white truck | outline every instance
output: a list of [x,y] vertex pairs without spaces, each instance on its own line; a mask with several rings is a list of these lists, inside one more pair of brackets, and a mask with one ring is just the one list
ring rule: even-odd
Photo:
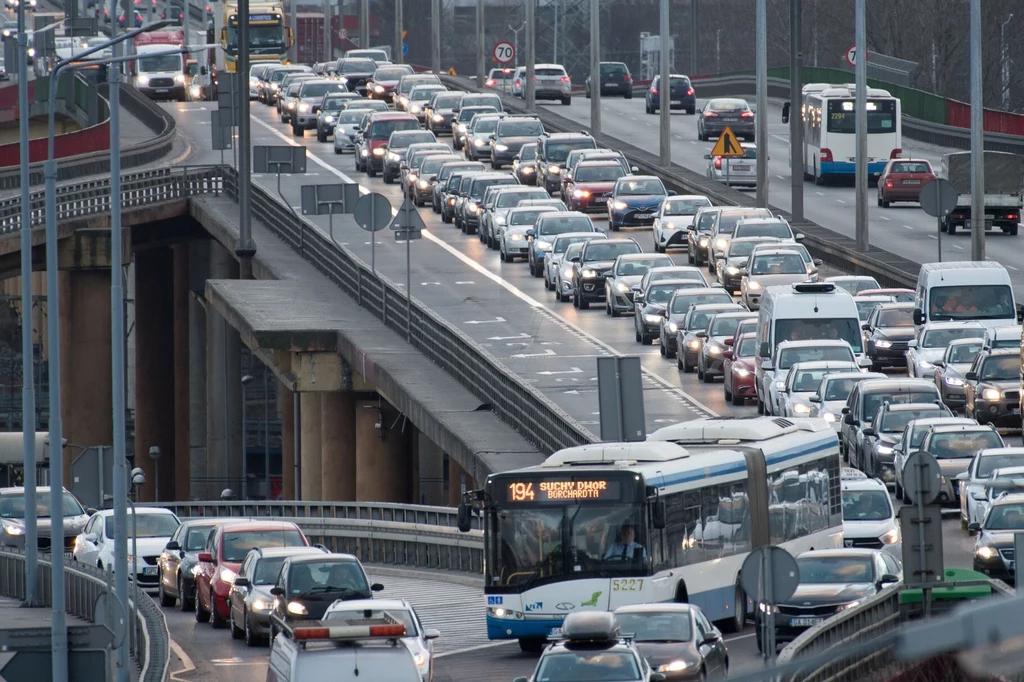
[[[1017,235],[1024,201],[1024,156],[1005,152],[984,151],[984,168],[985,190],[984,201],[986,230],[998,229],[1011,235]],[[954,210],[942,220],[942,230],[953,236],[959,227],[970,231],[972,215],[971,152],[957,152],[944,155],[942,159],[942,176],[951,182],[958,192],[957,204]]]
[[166,54],[176,48],[181,48],[184,42],[184,32],[178,30],[157,31],[141,34],[134,40],[138,58],[134,63],[133,83],[138,90],[152,99],[175,99],[182,102],[187,100],[184,53]]

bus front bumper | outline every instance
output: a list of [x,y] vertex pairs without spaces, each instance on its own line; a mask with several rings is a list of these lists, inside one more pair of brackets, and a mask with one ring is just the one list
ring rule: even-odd
[[530,620],[509,618],[498,618],[487,614],[487,630],[488,638],[492,640],[503,639],[535,638],[540,637],[547,638],[554,629],[561,628],[564,617],[562,618],[547,615],[541,616],[532,616]]

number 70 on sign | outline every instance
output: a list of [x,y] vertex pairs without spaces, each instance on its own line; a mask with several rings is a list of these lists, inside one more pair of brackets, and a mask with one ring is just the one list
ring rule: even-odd
[[505,64],[510,63],[515,59],[515,48],[513,44],[507,41],[501,41],[494,46],[492,53],[492,55],[495,61]]

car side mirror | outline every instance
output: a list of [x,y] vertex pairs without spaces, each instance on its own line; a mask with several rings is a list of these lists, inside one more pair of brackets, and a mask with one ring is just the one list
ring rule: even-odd
[[470,531],[472,527],[472,511],[470,505],[464,502],[458,506],[458,513],[457,526],[460,532],[466,533]]
[[915,350],[918,346],[918,343],[916,339],[911,339],[908,343],[908,348],[915,348]]
[[665,674],[657,672],[652,672],[649,678],[650,682],[663,682],[667,679]]
[[96,542],[98,538],[96,533],[88,533],[84,535],[84,539],[89,542],[94,543]]
[[214,561],[211,553],[207,552],[199,552],[196,559],[200,562],[211,563]]
[[85,510],[87,515],[92,515],[98,513],[98,510],[94,508],[90,507]]
[[580,262],[580,257],[578,256],[574,256],[569,259],[569,261],[575,263]]
[[821,401],[821,397],[816,394],[812,394],[814,395],[809,396],[808,401],[814,403],[820,403]]
[[987,500],[987,495],[983,492],[972,492],[972,498],[977,501],[981,502]]
[[932,363],[935,367],[944,368],[945,368],[945,364],[944,360],[939,360]]
[[180,545],[177,541],[171,540],[166,544],[165,549],[171,551],[178,551],[181,549]]
[[871,327],[869,323],[866,322],[861,324],[861,326],[862,330],[869,331],[871,330]]
[[676,195],[676,191],[674,190],[667,190],[667,196],[674,196]]
[[431,640],[439,638],[441,635],[440,631],[433,629],[425,629],[423,635],[425,640]]
[[716,633],[709,633],[702,641],[700,646],[716,646],[721,639],[721,636]]
[[955,480],[962,481],[968,481],[970,480],[970,476],[969,472],[962,472],[955,477]]
[[812,261],[815,266],[819,266],[823,265],[823,259],[817,258],[812,260]]
[[383,584],[379,583],[373,583],[370,587],[371,591],[374,592],[380,592],[384,590],[385,589]]
[[631,288],[632,291],[636,292],[640,292],[641,288],[639,284],[634,284]]
[[729,338],[724,340],[724,345],[729,346],[733,346],[734,344],[734,340],[733,338]]
[[528,229],[525,233],[528,239],[534,239],[536,236],[536,231],[533,229]]
[[866,437],[874,437],[877,435],[875,429],[871,427],[865,427],[862,431],[862,435]]
[[199,69],[199,74],[202,75],[207,75],[207,70],[205,66],[200,66]]
[[791,102],[784,102],[782,109],[782,123],[786,124],[789,123],[790,117]]
[[732,360],[734,356],[734,354],[732,350],[726,350],[723,352],[723,356],[725,359]]
[[712,158],[710,154],[705,154],[703,158],[706,160],[710,160]]
[[695,332],[695,334],[694,334],[696,338],[700,338],[702,339],[707,338],[707,332],[703,330],[702,330]]
[[636,166],[630,166],[630,169],[631,173],[637,173],[639,172],[639,168]]
[[799,242],[799,241],[803,241],[805,237],[805,235],[801,233],[797,233],[796,235],[795,233],[794,239]]
[[976,522],[968,524],[968,531],[973,532],[980,532],[981,528],[981,524]]
[[853,426],[857,424],[857,420],[855,419],[854,415],[848,412],[843,419],[845,424]]
[[529,682],[528,678],[523,676],[519,676],[521,677],[514,678],[513,682]]
[[920,308],[915,308],[913,312],[913,320],[914,324],[919,326],[925,324],[926,318],[923,312]]
[[888,584],[897,583],[901,580],[899,577],[893,574],[884,574],[881,578],[880,582],[884,585]]
[[248,578],[244,576],[237,576],[233,582],[234,586],[242,588],[246,588],[250,587],[250,582]]
[[968,381],[977,381],[978,377],[977,372],[971,371],[970,371],[965,374],[965,379]]
[[285,591],[283,587],[279,586],[275,586],[270,589],[270,594],[279,597],[285,597]]

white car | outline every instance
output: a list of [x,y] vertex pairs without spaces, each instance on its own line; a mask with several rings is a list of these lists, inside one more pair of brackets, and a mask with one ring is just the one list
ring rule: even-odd
[[985,334],[985,327],[977,322],[958,322],[933,322],[925,324],[916,338],[909,341],[906,353],[908,375],[913,378],[923,378],[934,379],[934,363],[944,357],[946,348],[952,340],[964,338],[982,338]]
[[654,219],[653,230],[654,248],[656,252],[663,252],[668,248],[673,247],[688,248],[687,237],[687,231],[693,224],[698,209],[702,207],[708,207],[712,205],[710,199],[703,195],[676,195],[664,199]]
[[801,362],[792,366],[786,376],[784,389],[779,395],[779,403],[777,412],[774,407],[772,413],[787,417],[808,417],[811,412],[812,404],[810,399],[816,392],[825,376],[838,373],[849,374],[855,372],[862,375],[857,365],[847,362],[829,362]]
[[[508,263],[513,262],[515,258],[528,258],[528,243],[527,232],[532,229],[532,225],[527,225],[517,226],[516,225],[503,227],[500,232],[499,245],[499,250],[502,261]],[[545,268],[547,271],[547,264]]]
[[327,609],[323,617],[323,621],[343,620],[352,625],[363,619],[380,620],[386,616],[399,621],[405,626],[407,636],[400,639],[412,654],[422,678],[422,682],[430,682],[433,677],[433,640],[440,636],[439,631],[432,629],[424,629],[413,606],[406,599],[364,599],[360,600],[337,600]]
[[878,479],[869,477],[858,470],[844,467],[841,472],[841,481],[843,512],[843,535],[844,547],[879,549],[893,554],[898,560],[902,561],[902,539],[894,508],[886,485]]
[[[975,456],[969,465],[967,471],[957,476],[960,484],[961,529],[966,530],[970,523],[981,523],[991,501],[987,484],[996,472],[1005,477],[1016,478],[1024,478],[1024,448],[1018,447],[984,449]],[[998,489],[993,497],[1005,491]]]
[[799,341],[784,341],[778,345],[772,358],[762,364],[763,376],[760,388],[760,397],[765,413],[778,415],[777,410],[782,408],[779,396],[785,388],[785,375],[792,366],[799,362],[825,361],[836,364],[848,362],[851,369],[857,369],[859,364],[852,348],[847,342],[839,340],[803,340]]
[[825,281],[834,283],[837,287],[842,289],[854,296],[861,291],[881,289],[881,286],[874,277],[867,276],[843,275],[828,277]]
[[863,372],[859,371],[834,372],[823,376],[816,391],[807,398],[811,408],[808,417],[821,418],[830,423],[835,431],[840,431],[842,411],[855,384],[864,380],[889,378],[885,373]]
[[922,442],[933,427],[939,426],[956,425],[969,426],[978,424],[974,419],[962,417],[938,417],[913,420],[908,423],[899,439],[895,443],[893,447],[894,467],[896,477],[895,486],[895,497],[905,502],[910,502],[903,488],[903,470],[910,455],[919,450]]
[[[138,507],[135,519],[130,509],[127,514],[128,562],[133,568],[130,577],[146,590],[156,591],[159,586],[157,560],[180,523],[178,517],[168,509],[145,507]],[[92,515],[81,534],[77,536],[73,553],[73,560],[103,569],[110,567],[113,571],[117,570],[114,552],[114,541],[115,531],[113,510],[102,510]],[[133,555],[133,547],[137,548],[137,555]],[[133,544],[133,532],[136,537]]]

